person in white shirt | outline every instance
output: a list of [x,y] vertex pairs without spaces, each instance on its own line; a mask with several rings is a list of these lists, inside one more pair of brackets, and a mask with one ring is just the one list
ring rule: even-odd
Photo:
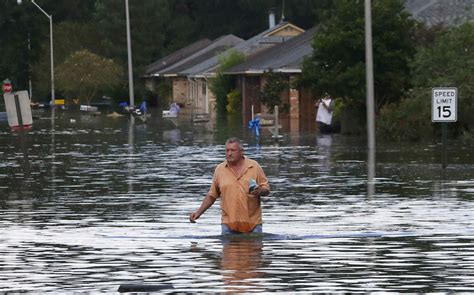
[[324,97],[316,101],[315,106],[317,107],[317,111],[316,120],[319,126],[319,129],[321,133],[332,133],[333,131],[331,126],[333,113],[334,103],[334,101],[329,94],[326,93]]

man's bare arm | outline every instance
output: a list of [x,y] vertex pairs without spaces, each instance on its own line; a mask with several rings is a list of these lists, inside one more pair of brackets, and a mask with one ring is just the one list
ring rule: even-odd
[[216,199],[210,196],[211,195],[206,195],[206,196],[203,200],[199,208],[194,212],[190,214],[189,219],[191,223],[195,223],[198,218],[209,208],[213,205]]

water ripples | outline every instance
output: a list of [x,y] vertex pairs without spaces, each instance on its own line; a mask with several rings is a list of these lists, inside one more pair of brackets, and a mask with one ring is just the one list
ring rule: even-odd
[[127,119],[110,123],[96,117],[73,126],[59,119],[53,135],[46,120],[32,131],[23,143],[17,135],[0,133],[1,154],[0,190],[0,292],[115,292],[121,284],[134,284],[158,289],[160,293],[255,292],[468,292],[474,290],[474,224],[472,216],[472,202],[474,195],[474,159],[459,155],[443,174],[432,158],[438,146],[379,147],[376,188],[370,194],[366,182],[365,141],[338,136],[328,137],[309,134],[287,137],[279,144],[264,138],[257,144],[245,130],[235,131],[249,143],[245,151],[264,167],[272,186],[272,194],[263,201],[265,235],[224,239],[220,237],[220,212],[216,203],[195,225],[188,222],[188,214],[197,208],[209,188],[214,168],[223,158],[225,136],[186,125],[176,128],[158,121],[129,128]]

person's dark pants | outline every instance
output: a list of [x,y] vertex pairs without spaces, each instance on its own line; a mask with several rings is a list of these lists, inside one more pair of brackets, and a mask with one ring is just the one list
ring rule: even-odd
[[324,134],[328,134],[333,132],[332,129],[331,125],[326,124],[321,122],[318,122],[319,126],[320,133]]
[[320,133],[325,134],[335,133],[339,133],[340,131],[340,124],[329,125],[321,122],[318,122]]

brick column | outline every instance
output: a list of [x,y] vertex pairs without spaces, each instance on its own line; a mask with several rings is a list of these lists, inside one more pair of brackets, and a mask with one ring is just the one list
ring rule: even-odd
[[[289,92],[290,110],[290,131],[293,132],[299,132],[300,122],[300,95],[299,90],[294,88],[290,88]],[[289,79],[289,83],[290,87],[294,84],[296,77],[294,76],[290,76]]]
[[[299,119],[300,117],[300,99],[299,90],[294,88],[290,88],[289,92],[290,102],[290,119]],[[296,77],[294,76],[290,76],[289,81],[291,86],[295,81]]]

